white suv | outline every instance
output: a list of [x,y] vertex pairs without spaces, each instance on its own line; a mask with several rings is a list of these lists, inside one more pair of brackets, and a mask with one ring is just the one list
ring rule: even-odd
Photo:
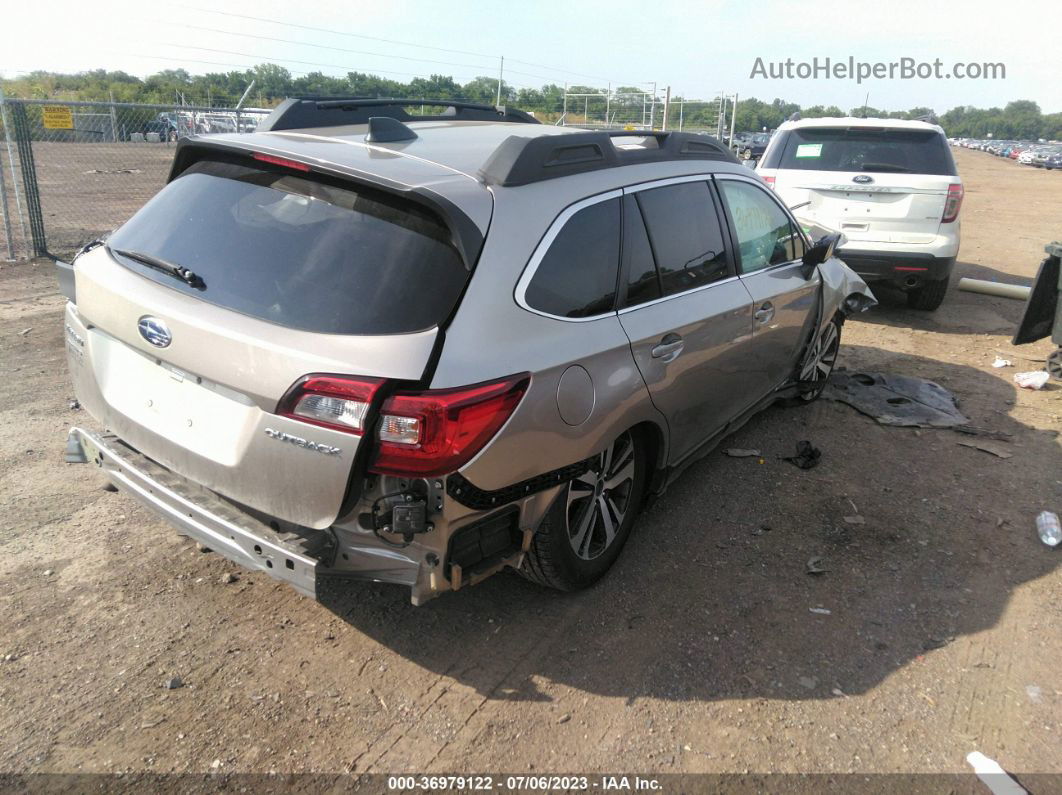
[[906,292],[909,307],[935,311],[943,301],[960,243],[959,213],[964,190],[942,128],[925,122],[889,119],[821,118],[784,122],[773,137],[756,170],[806,226],[843,233],[847,240],[837,254],[866,281],[889,281]]

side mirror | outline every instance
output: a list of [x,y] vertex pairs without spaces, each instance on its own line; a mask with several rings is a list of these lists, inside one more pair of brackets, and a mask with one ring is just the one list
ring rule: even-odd
[[841,240],[841,234],[829,234],[818,239],[805,253],[802,259],[802,272],[805,278],[809,279],[817,266],[832,257]]

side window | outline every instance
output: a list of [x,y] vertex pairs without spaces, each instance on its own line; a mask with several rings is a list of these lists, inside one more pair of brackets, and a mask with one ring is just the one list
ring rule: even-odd
[[579,318],[601,314],[613,310],[618,273],[620,242],[620,200],[616,198],[591,205],[579,211],[568,220],[546,252],[525,292],[526,304],[537,310],[562,317]]
[[660,276],[663,295],[670,295],[714,282],[729,276],[723,236],[718,217],[706,182],[688,182],[637,192],[636,196],[646,225],[650,242]]
[[720,187],[735,227],[735,234],[738,240],[740,272],[747,274],[778,264],[798,259],[803,253],[803,241],[800,232],[792,227],[787,215],[767,192],[751,184],[735,180],[718,180]]
[[632,306],[652,301],[661,297],[660,283],[652,251],[641,211],[634,196],[627,196],[624,200],[624,217],[625,255],[628,270],[626,299],[623,306]]

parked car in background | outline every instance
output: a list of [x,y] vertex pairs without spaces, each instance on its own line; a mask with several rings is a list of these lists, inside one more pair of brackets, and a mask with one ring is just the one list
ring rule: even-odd
[[746,140],[737,147],[738,157],[743,160],[751,160],[758,161],[763,155],[771,139],[770,133],[753,133]]
[[867,281],[887,281],[904,291],[911,308],[933,311],[942,304],[960,244],[959,212],[965,193],[942,128],[925,122],[889,119],[821,118],[785,122],[780,126],[756,170],[804,222],[843,233],[847,240],[837,253]]
[[[156,135],[159,142],[176,142],[179,138],[179,134],[177,129],[169,119],[156,119],[147,122],[142,125],[140,132],[146,140],[152,140]],[[148,134],[155,134],[152,138],[148,138]]]
[[[281,105],[254,133],[186,138],[178,147],[169,183],[125,225],[75,258],[64,323],[69,366],[79,401],[106,431],[75,428],[68,437],[67,460],[96,463],[115,484],[214,551],[315,595],[322,573],[404,584],[416,603],[478,582],[507,565],[540,584],[566,590],[585,587],[604,575],[622,551],[642,503],[759,410],[779,401],[805,404],[819,396],[836,361],[844,318],[875,303],[864,281],[833,255],[837,236],[811,243],[785,205],[717,141],[696,134],[582,130],[542,125],[519,111],[436,100],[291,100]],[[404,111],[412,103],[441,111],[418,119]]]
[[1062,151],[1056,151],[1048,156],[1043,163],[1043,167],[1047,170],[1062,169]]

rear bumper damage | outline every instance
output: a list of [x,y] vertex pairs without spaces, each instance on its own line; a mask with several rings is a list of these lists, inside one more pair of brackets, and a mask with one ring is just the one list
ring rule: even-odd
[[113,484],[179,528],[181,532],[247,569],[260,570],[287,583],[301,593],[316,599],[318,559],[328,552],[327,538],[307,538],[279,533],[207,490],[182,479],[125,445],[115,436],[96,434],[75,426],[69,433],[66,456],[67,462],[90,462],[100,467]]
[[65,454],[67,463],[94,463],[118,487],[194,540],[247,569],[261,571],[320,601],[324,578],[385,582],[410,587],[412,603],[419,605],[442,593],[475,584],[506,567],[518,568],[530,543],[532,531],[555,497],[560,486],[545,483],[542,489],[488,509],[440,495],[441,510],[432,517],[433,530],[407,545],[384,539],[364,526],[366,512],[355,510],[353,521],[321,530],[292,525],[238,505],[175,473],[138,452],[116,436],[75,427],[69,431]]

